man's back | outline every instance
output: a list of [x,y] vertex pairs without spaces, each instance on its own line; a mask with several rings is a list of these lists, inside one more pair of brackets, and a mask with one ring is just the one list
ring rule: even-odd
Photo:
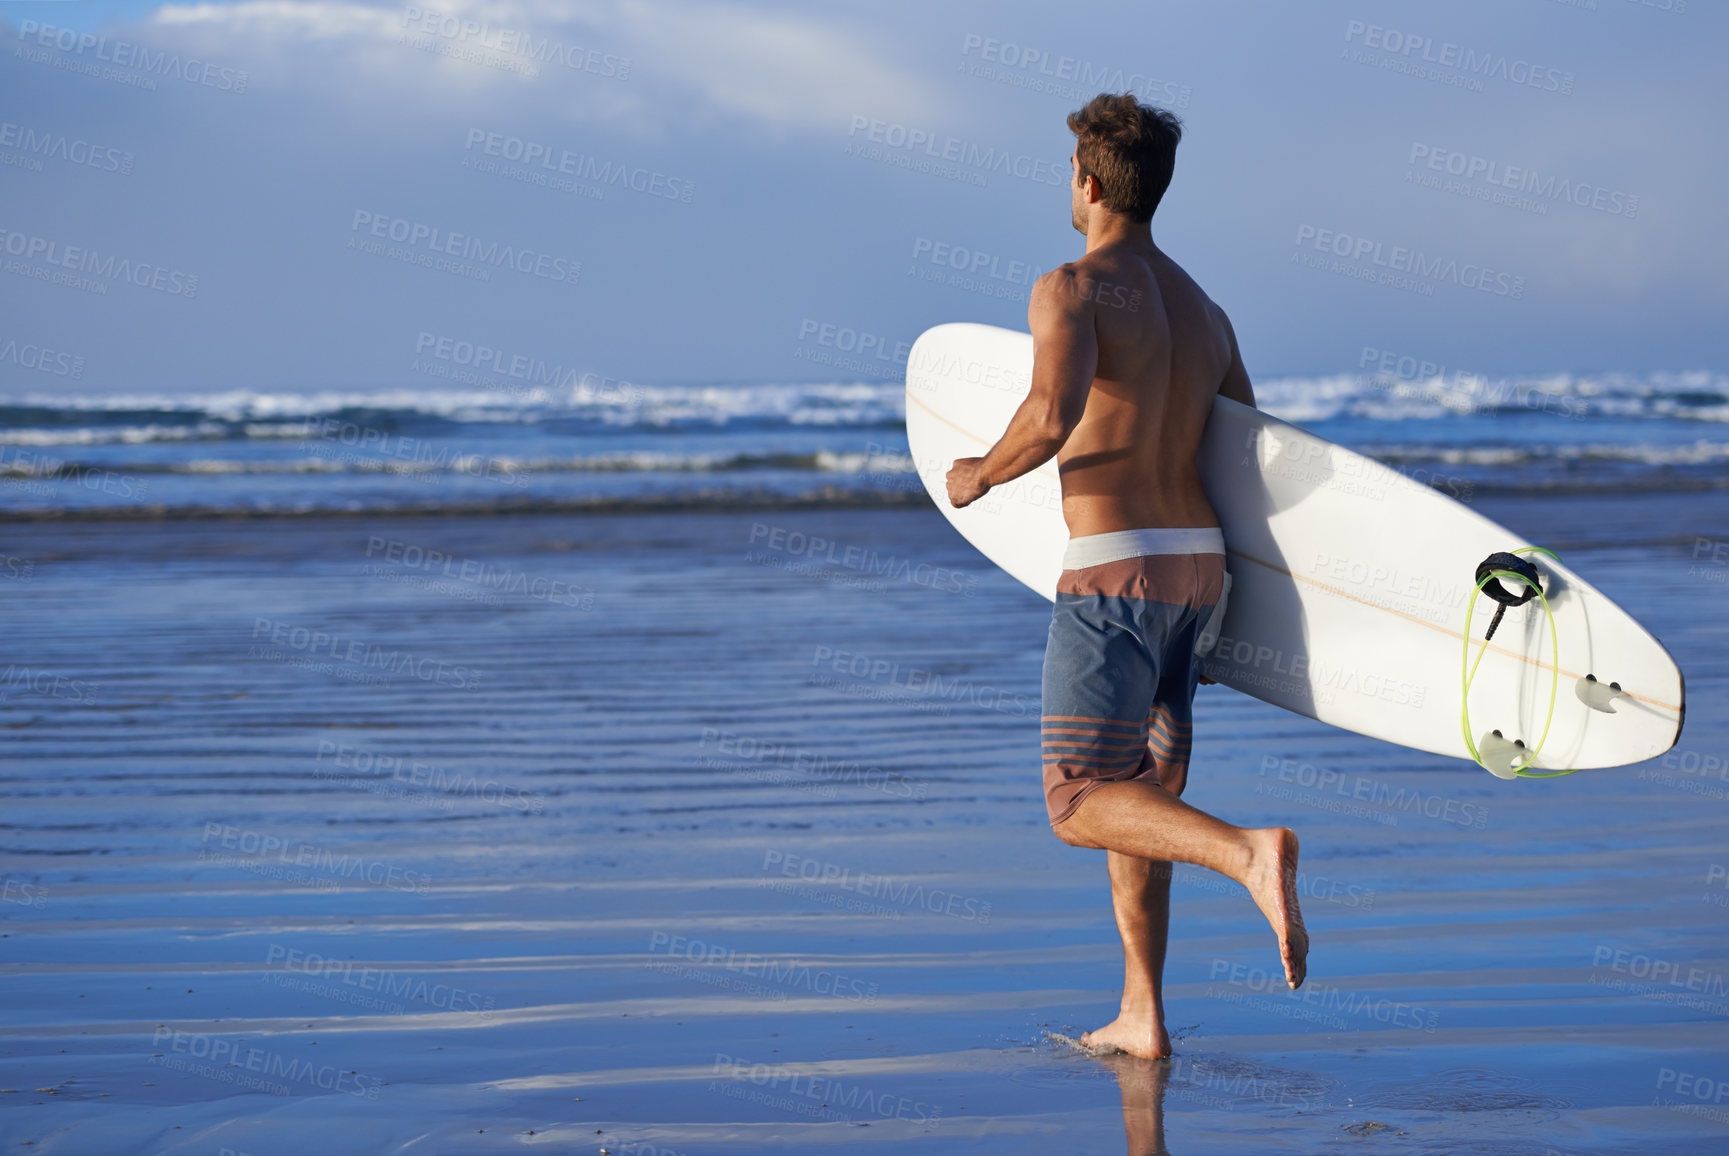
[[1149,527],[1205,527],[1219,524],[1200,484],[1196,454],[1216,393],[1253,403],[1228,319],[1181,267],[1153,246],[1118,243],[1100,247],[1041,279],[1028,314],[1036,337],[1051,327],[1090,325],[1096,338],[1096,368],[1082,417],[1058,455],[1066,521],[1073,536]]

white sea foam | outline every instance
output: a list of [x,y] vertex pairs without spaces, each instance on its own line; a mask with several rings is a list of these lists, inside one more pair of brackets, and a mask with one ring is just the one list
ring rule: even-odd
[[[208,458],[128,463],[124,471],[133,474],[219,474],[263,476],[327,473],[382,474],[467,473],[545,474],[564,473],[714,473],[760,469],[841,474],[912,474],[912,460],[903,455],[816,452],[809,454],[697,453],[683,454],[648,451],[629,451],[565,457],[528,458],[449,452],[399,459],[334,448],[328,455],[269,460]],[[104,468],[93,464],[32,455],[0,459],[0,476],[43,477],[66,475],[69,469]]]
[[[271,438],[302,436],[310,420],[381,421],[389,415],[475,424],[534,424],[566,418],[609,427],[725,426],[750,421],[808,427],[839,427],[893,423],[905,417],[902,385],[892,382],[696,385],[613,382],[515,395],[505,390],[434,388],[357,390],[152,392],[76,397],[29,395],[0,401],[14,410],[0,441],[16,444],[102,444],[230,437]],[[1284,420],[1310,424],[1338,418],[1417,421],[1521,409],[1607,419],[1653,417],[1682,421],[1729,422],[1729,374],[1701,370],[1684,372],[1527,374],[1500,377],[1454,372],[1419,378],[1367,372],[1266,378],[1255,383],[1259,405]],[[82,422],[33,420],[16,407],[36,408]]]

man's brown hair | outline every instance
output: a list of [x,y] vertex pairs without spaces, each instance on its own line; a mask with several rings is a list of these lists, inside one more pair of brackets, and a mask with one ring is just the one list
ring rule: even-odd
[[1176,149],[1182,134],[1181,120],[1168,111],[1139,103],[1130,93],[1118,95],[1100,94],[1067,118],[1068,127],[1076,136],[1077,181],[1093,175],[1099,182],[1105,207],[1139,221],[1150,220],[1171,180]]

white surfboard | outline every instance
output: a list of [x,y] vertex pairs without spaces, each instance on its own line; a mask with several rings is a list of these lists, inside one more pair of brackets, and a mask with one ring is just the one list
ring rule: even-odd
[[[1465,617],[1481,561],[1533,543],[1398,471],[1240,403],[1217,399],[1200,454],[1203,483],[1224,530],[1232,587],[1218,639],[1203,659],[1208,676],[1263,701],[1343,728],[1420,750],[1469,759],[1460,721]],[[1534,770],[1619,766],[1652,758],[1674,746],[1685,714],[1683,676],[1663,646],[1633,618],[1563,564],[1546,555],[1526,553],[1535,562],[1555,620],[1554,646],[1538,599],[1507,609],[1470,686],[1470,721],[1484,764],[1499,773],[1519,764]],[[980,455],[999,438],[1031,385],[1032,337],[979,323],[938,325],[921,336],[909,353],[906,388],[908,438],[916,470],[943,513],[987,558],[1046,598],[1053,598],[1067,536],[1054,460],[959,511],[947,501],[945,476],[954,459]],[[1498,604],[1480,595],[1469,620],[1473,659]],[[1528,760],[1550,716],[1551,684],[1558,669],[1552,720],[1536,760]]]

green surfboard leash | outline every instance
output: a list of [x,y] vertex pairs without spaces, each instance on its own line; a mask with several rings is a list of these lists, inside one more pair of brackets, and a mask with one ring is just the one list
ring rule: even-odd
[[[1461,728],[1465,744],[1475,762],[1493,773],[1476,745],[1469,719],[1469,693],[1477,671],[1489,644],[1486,636],[1473,663],[1470,652],[1472,614],[1478,597],[1490,581],[1515,581],[1532,588],[1547,617],[1552,655],[1551,690],[1548,709],[1541,737],[1522,762],[1510,768],[1512,775],[1519,777],[1556,777],[1576,773],[1580,768],[1543,772],[1527,770],[1536,760],[1550,732],[1557,698],[1559,675],[1558,646],[1553,611],[1540,584],[1516,572],[1497,569],[1483,574],[1477,581],[1467,607],[1463,632]],[[1540,546],[1525,546],[1509,552],[1515,554],[1538,551],[1560,561],[1554,552]]]

